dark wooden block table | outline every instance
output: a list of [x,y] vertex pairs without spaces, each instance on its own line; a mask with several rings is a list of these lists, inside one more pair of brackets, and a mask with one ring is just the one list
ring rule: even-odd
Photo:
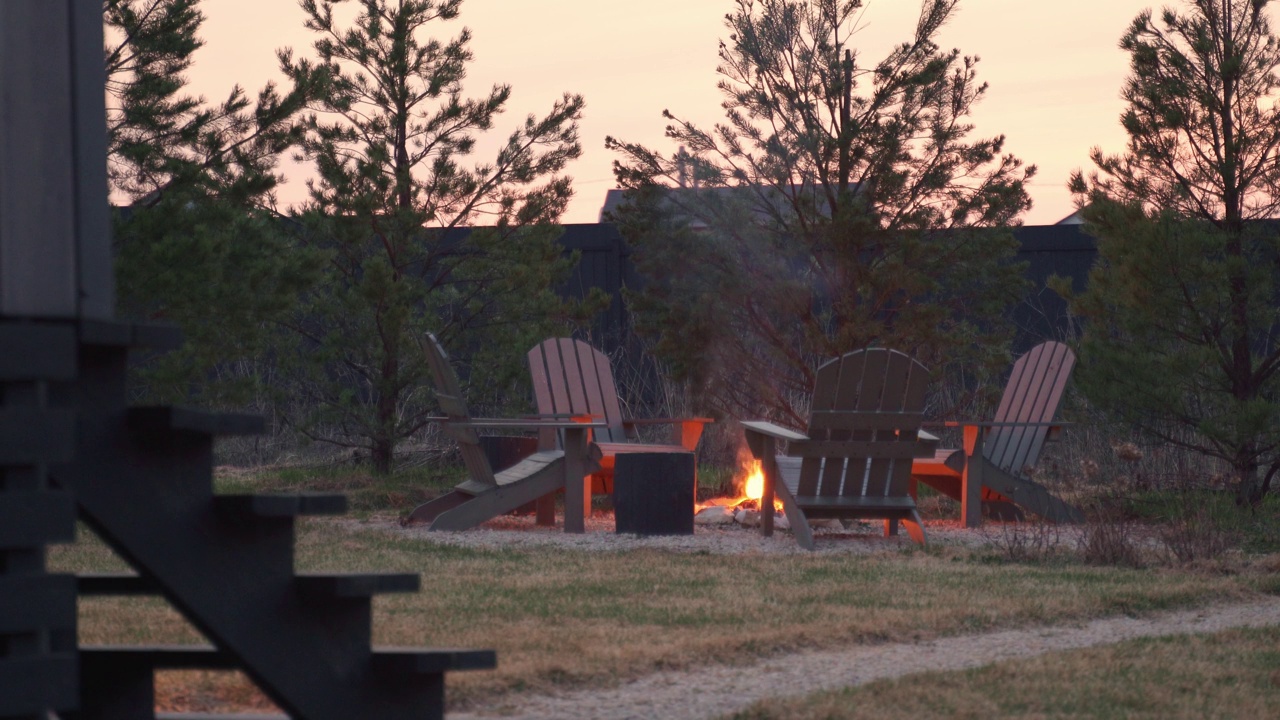
[[692,452],[637,452],[616,455],[613,495],[617,533],[643,535],[692,535],[696,481],[695,460]]

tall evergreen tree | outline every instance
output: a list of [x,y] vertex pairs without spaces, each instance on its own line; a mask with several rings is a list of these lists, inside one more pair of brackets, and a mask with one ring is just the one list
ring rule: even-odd
[[1182,9],[1164,9],[1157,21],[1150,10],[1138,15],[1120,43],[1130,55],[1131,72],[1122,92],[1128,107],[1120,119],[1130,139],[1126,151],[1116,156],[1093,150],[1094,173],[1074,173],[1070,185],[1086,221],[1085,230],[1098,238],[1099,260],[1091,272],[1087,290],[1072,305],[1087,321],[1079,379],[1091,399],[1160,439],[1222,459],[1234,469],[1240,503],[1258,503],[1280,467],[1280,353],[1277,272],[1280,267],[1280,228],[1274,219],[1280,204],[1280,42],[1271,32],[1265,10],[1270,0],[1188,0]]
[[207,402],[239,404],[250,399],[256,374],[252,369],[268,345],[273,321],[287,315],[319,266],[312,254],[298,250],[274,210],[274,190],[281,179],[275,169],[278,156],[302,138],[294,119],[315,87],[301,84],[282,95],[269,83],[252,103],[238,85],[216,106],[188,92],[186,75],[202,42],[198,32],[204,19],[199,0],[105,0],[104,9],[108,103],[108,166],[114,200],[129,206],[117,214],[114,229],[120,309],[122,316],[177,323],[187,339],[182,349],[152,359],[143,366],[138,383],[153,399],[177,401],[195,394]]
[[500,84],[474,99],[463,95],[471,34],[466,28],[448,42],[424,37],[429,27],[458,16],[461,0],[358,0],[354,21],[343,27],[333,14],[347,0],[302,0],[307,27],[317,34],[315,62],[281,53],[282,69],[301,85],[320,73],[329,79],[307,125],[306,156],[316,162],[318,174],[305,215],[310,243],[329,252],[328,272],[311,305],[295,325],[307,343],[310,373],[301,384],[317,411],[302,424],[315,439],[367,449],[377,472],[391,469],[397,443],[425,425],[429,409],[427,367],[416,340],[432,330],[457,357],[470,362],[472,381],[489,372],[481,386],[507,387],[523,353],[571,310],[551,289],[569,264],[561,259],[555,224],[571,195],[571,179],[560,174],[566,163],[580,155],[577,124],[584,104],[580,96],[565,94],[543,118],[530,116],[499,144],[491,160],[471,164],[480,134],[491,130],[510,97],[510,86]]
[[956,8],[956,0],[924,0],[914,34],[877,63],[865,65],[854,43],[861,0],[736,0],[725,21],[730,35],[720,44],[719,86],[726,118],[708,131],[665,111],[667,134],[681,149],[669,155],[611,138],[606,143],[621,155],[614,168],[620,185],[630,190],[631,207],[615,214],[652,282],[633,305],[675,369],[708,390],[711,403],[730,414],[769,412],[793,424],[803,424],[814,370],[822,359],[878,344],[911,352],[931,367],[972,370],[1005,365],[1011,328],[1001,315],[1022,290],[1017,267],[1008,262],[1016,248],[1008,228],[1031,203],[1023,185],[1035,170],[1003,152],[1004,137],[972,140],[966,118],[987,88],[976,80],[977,58],[939,49],[935,37]]

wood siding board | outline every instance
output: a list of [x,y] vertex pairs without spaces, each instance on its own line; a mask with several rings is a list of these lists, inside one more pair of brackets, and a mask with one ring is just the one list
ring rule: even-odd
[[76,253],[75,162],[73,123],[73,72],[71,64],[69,3],[44,0],[6,0],[0,3],[0,315],[57,318],[75,318],[78,310]]
[[101,0],[72,0],[72,46],[75,82],[74,97],[75,207],[77,248],[79,316],[85,318],[112,319],[115,307],[114,264],[112,254],[107,175],[107,145],[104,92],[106,79],[101,50],[104,44]]

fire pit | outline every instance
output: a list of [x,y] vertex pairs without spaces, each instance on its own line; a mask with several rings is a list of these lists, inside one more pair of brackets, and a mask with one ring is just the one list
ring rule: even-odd
[[[734,486],[742,488],[738,497],[715,498],[698,506],[695,516],[695,524],[712,525],[736,523],[745,527],[754,527],[760,523],[760,506],[764,482],[762,466],[758,460],[748,459],[740,466]],[[775,499],[774,503],[775,527],[781,529],[790,529],[784,514],[781,502]]]

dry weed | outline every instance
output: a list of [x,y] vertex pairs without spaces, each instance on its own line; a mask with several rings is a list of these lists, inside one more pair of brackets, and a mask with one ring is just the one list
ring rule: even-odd
[[1092,515],[1092,519],[1086,523],[1079,541],[1079,550],[1085,562],[1096,565],[1142,568],[1145,564],[1137,542],[1135,522],[1129,518],[1113,503],[1100,505]]
[[1046,522],[1039,519],[1020,522],[1006,522],[1001,525],[1001,532],[994,540],[994,546],[1004,558],[1012,562],[1044,562],[1062,556],[1063,542],[1061,527],[1057,524]]

